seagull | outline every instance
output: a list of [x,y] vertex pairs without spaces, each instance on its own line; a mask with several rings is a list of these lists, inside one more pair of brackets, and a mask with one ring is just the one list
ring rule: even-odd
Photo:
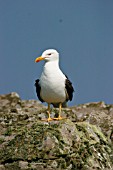
[[[38,99],[42,102],[46,102],[48,105],[47,114],[48,112],[48,118],[47,120],[48,122],[52,120],[60,120],[64,118],[62,116],[61,118],[61,113],[62,107],[65,107],[69,99],[71,101],[73,97],[74,88],[73,87],[71,82],[66,75],[65,76],[59,67],[59,53],[54,49],[49,49],[45,51],[44,51],[41,56],[35,59],[35,61],[36,63],[41,61],[44,60],[45,62],[42,73],[40,79],[37,79],[35,82],[36,91]],[[50,115],[50,107],[51,103],[54,107],[59,107],[59,113],[57,118],[51,118]]]

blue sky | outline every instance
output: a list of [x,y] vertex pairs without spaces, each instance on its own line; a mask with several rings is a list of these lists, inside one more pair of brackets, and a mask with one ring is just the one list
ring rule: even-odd
[[37,99],[35,92],[34,83],[35,79],[39,78],[43,67],[44,62],[36,63],[34,62],[35,58],[41,55],[42,52],[46,49],[53,48],[58,50],[60,54],[60,66],[64,73],[67,74],[69,78],[72,82],[75,89],[74,98],[72,102],[69,105],[79,104],[89,102],[104,101],[109,104],[113,102],[113,0],[99,0],[56,0],[58,1],[49,0],[0,0],[0,65],[0,94],[5,94],[14,91],[18,93],[22,99]]

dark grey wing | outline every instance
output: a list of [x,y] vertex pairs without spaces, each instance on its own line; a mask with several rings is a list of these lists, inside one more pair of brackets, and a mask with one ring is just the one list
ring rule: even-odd
[[41,98],[40,94],[41,90],[41,88],[39,81],[40,81],[38,78],[36,81],[35,79],[35,84],[37,96],[40,101],[43,102],[45,101]]
[[66,100],[66,101],[70,100],[71,101],[73,97],[74,88],[73,87],[71,82],[66,75],[65,86],[67,95]]

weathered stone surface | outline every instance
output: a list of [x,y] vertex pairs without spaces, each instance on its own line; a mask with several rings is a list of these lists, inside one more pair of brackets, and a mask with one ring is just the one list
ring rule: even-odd
[[0,165],[0,170],[5,170],[5,169],[4,165]]
[[[25,101],[21,100],[18,94],[13,92],[13,93],[6,95],[1,95],[0,98],[0,166],[1,170],[25,170],[41,170],[45,169],[50,170],[59,170],[63,169],[70,170],[77,170],[75,169],[88,170],[96,169],[105,170],[113,170],[113,105],[106,105],[104,102],[90,103],[63,109],[62,116],[67,118],[60,121],[54,121],[48,122],[40,120],[47,117],[46,111],[46,107],[41,104],[37,101],[33,100],[29,100]],[[58,113],[58,109],[52,109],[51,117],[55,117]]]

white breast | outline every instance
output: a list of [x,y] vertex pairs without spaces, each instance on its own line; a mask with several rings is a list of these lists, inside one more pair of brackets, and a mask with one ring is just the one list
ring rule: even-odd
[[40,79],[41,91],[41,96],[44,101],[48,103],[55,103],[64,102],[66,100],[65,85],[65,81],[66,77],[65,76],[61,71],[59,68],[60,67],[56,67],[53,65],[47,65],[45,66]]

